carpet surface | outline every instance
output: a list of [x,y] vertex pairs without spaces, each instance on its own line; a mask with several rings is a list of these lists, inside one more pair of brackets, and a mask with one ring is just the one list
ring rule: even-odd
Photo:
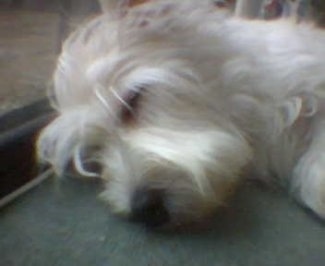
[[105,266],[109,265],[130,266],[144,265],[149,266],[169,265],[262,266],[325,266],[325,223],[318,220],[298,206],[284,194],[248,184],[244,187],[234,200],[228,210],[216,215],[212,228],[203,232],[188,232],[180,234],[166,234],[148,231],[140,226],[119,219],[113,216],[105,205],[96,198],[96,194],[101,191],[101,185],[94,182],[70,179],[56,180],[51,178],[11,204],[0,210],[0,250],[1,266],[50,266],[54,265],[67,266]]

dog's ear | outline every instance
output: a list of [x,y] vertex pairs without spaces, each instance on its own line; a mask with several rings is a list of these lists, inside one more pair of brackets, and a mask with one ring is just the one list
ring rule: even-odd
[[118,10],[124,10],[130,7],[141,4],[147,1],[148,0],[99,0],[100,5],[103,12],[105,13],[110,12]]

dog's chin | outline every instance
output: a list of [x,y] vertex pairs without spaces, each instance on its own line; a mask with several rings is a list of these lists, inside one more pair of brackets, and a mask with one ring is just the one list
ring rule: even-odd
[[[101,177],[106,181],[106,188],[101,197],[111,206],[112,211],[149,228],[164,229],[191,227],[199,227],[207,222],[209,217],[220,207],[226,203],[240,181],[240,170],[250,157],[249,150],[245,142],[229,133],[214,130],[214,131],[203,130],[199,132],[179,132],[164,130],[141,130],[141,135],[133,133],[131,138],[115,146],[113,144],[102,154],[104,169]],[[232,163],[215,163],[225,161]],[[200,143],[200,145],[192,145],[192,143]]]
[[[218,212],[218,207],[209,213],[199,217],[195,216],[189,217],[185,217],[174,215],[173,220],[165,224],[158,226],[153,226],[139,225],[146,230],[155,232],[168,233],[186,233],[191,232],[191,233],[208,231],[213,227],[213,223]],[[127,220],[131,223],[134,223],[134,220],[131,218]]]
[[[156,231],[166,231],[201,230],[205,228],[209,228],[210,222],[216,213],[225,206],[229,199],[237,188],[238,182],[226,182],[223,180],[219,180],[219,186],[215,187],[206,187],[202,192],[193,181],[188,179],[176,178],[166,183],[166,179],[159,184],[156,179],[154,183],[141,183],[131,187],[119,182],[121,179],[107,183],[107,188],[102,194],[102,199],[108,203],[112,211],[119,216],[137,224]],[[166,186],[167,183],[172,184]]]
[[[223,212],[227,205],[226,202],[228,202],[229,198],[223,202],[215,202],[211,203],[203,202],[198,202],[186,205],[178,206],[178,208],[172,207],[168,208],[168,205],[165,211],[156,210],[156,215],[153,215],[150,220],[143,220],[141,216],[135,216],[132,212],[119,218],[125,219],[129,222],[141,227],[147,230],[151,230],[157,232],[181,232],[196,232],[209,230],[212,226],[218,214]],[[176,205],[175,203],[171,203]]]
[[[151,220],[143,220],[143,218],[135,215],[132,212],[125,215],[125,213],[119,218],[128,220],[128,222],[133,223],[148,230],[160,232],[170,232],[203,231],[211,228],[212,223],[213,219],[218,212],[223,206],[217,206],[211,207],[207,210],[203,211],[199,209],[200,207],[195,208],[194,210],[192,206],[183,206],[183,208],[179,210],[175,210],[171,211],[167,209],[166,211],[156,210],[157,214],[152,217],[151,216]],[[192,209],[190,213],[183,210],[188,210]],[[206,208],[206,206],[202,206],[202,208]]]

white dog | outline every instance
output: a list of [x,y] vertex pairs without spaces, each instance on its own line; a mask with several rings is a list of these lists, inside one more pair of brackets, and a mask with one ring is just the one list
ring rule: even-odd
[[[239,182],[247,176],[266,181],[275,180],[286,187],[304,205],[321,217],[325,218],[325,37],[325,33],[309,25],[297,25],[288,19],[270,22],[246,20],[234,17],[221,10],[217,11],[209,1],[184,0],[180,1],[157,0],[134,8],[105,13],[74,32],[65,43],[54,77],[54,92],[59,116],[44,129],[40,136],[38,147],[40,158],[51,163],[57,173],[61,174],[72,163],[79,174],[92,177],[100,175],[106,183],[106,189],[102,195],[116,212],[144,223],[145,225],[158,227],[183,225],[204,220],[223,204]],[[100,172],[91,171],[90,165],[94,160],[102,167]]]

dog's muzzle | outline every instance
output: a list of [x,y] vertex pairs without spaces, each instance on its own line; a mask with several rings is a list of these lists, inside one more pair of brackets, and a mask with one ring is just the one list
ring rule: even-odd
[[133,195],[131,205],[131,219],[137,222],[141,223],[150,228],[155,228],[163,226],[167,224],[170,220],[170,216],[166,207],[164,191],[161,189],[142,188],[136,190]]

